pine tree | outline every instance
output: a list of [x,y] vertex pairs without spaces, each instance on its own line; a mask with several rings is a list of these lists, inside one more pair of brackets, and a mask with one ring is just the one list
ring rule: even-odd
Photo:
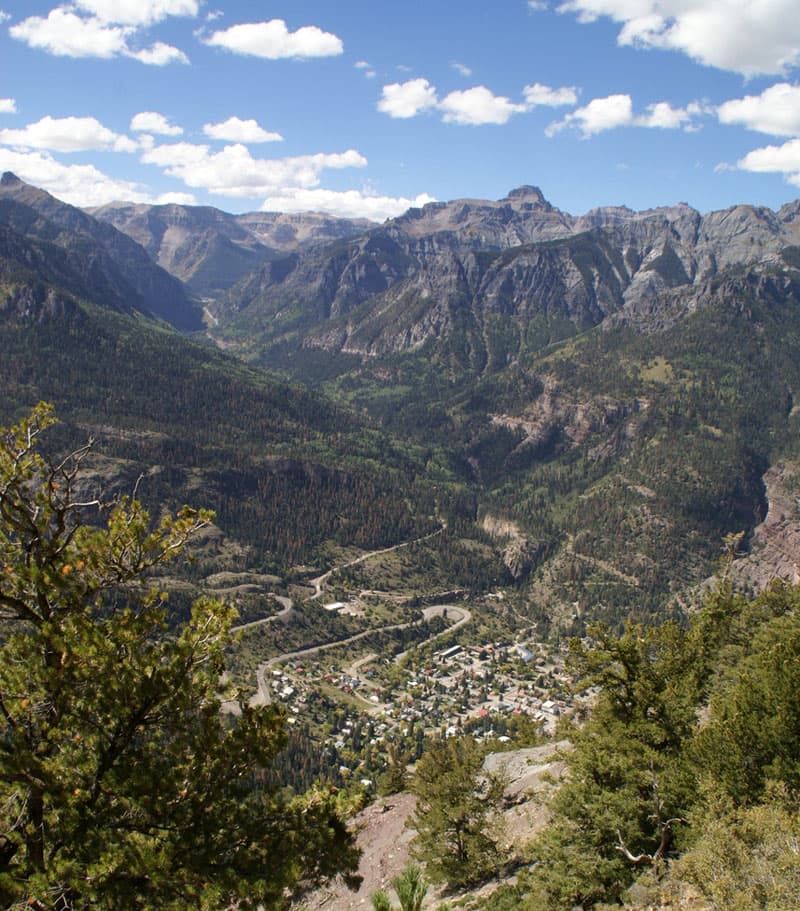
[[499,863],[499,843],[502,831],[498,809],[503,796],[504,784],[502,777],[483,773],[483,752],[471,737],[449,739],[434,745],[418,762],[412,783],[412,790],[419,799],[410,824],[418,831],[412,843],[416,856],[426,864],[427,871],[432,880],[458,886],[478,882],[491,876]]
[[[168,630],[166,596],[149,585],[146,574],[181,551],[189,536],[211,520],[210,514],[185,508],[154,527],[138,502],[124,498],[107,508],[96,496],[83,497],[88,446],[52,465],[37,452],[38,435],[54,421],[50,406],[40,405],[17,426],[0,432],[0,610],[3,638],[0,648],[0,899],[4,908],[28,906],[36,911],[107,908],[115,911],[222,907],[234,901],[242,907],[281,905],[288,890],[355,867],[358,853],[331,796],[320,790],[288,802],[254,785],[257,770],[268,767],[284,742],[283,722],[277,710],[240,705],[241,715],[232,725],[222,720],[220,688],[233,610],[204,598],[194,605],[190,622],[176,632]],[[87,525],[88,513],[103,519],[102,524]]]

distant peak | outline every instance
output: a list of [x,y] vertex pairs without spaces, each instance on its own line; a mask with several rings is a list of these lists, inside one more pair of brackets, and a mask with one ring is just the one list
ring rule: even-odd
[[15,186],[22,185],[23,181],[10,171],[5,171],[0,179],[0,186]]
[[509,191],[507,199],[524,199],[528,200],[533,199],[541,203],[547,202],[542,192],[538,187],[530,185],[524,185]]

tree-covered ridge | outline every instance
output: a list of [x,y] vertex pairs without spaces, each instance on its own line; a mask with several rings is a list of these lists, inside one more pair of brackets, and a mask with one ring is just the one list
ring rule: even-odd
[[254,369],[144,319],[94,306],[41,276],[8,265],[4,309],[0,311],[0,334],[5,354],[0,365],[0,380],[5,391],[0,408],[6,419],[13,419],[40,398],[54,401],[65,422],[59,430],[61,445],[75,445],[89,435],[97,438],[96,454],[106,456],[112,483],[127,488],[142,474],[141,495],[152,509],[194,498],[189,491],[203,488],[201,499],[215,510],[224,533],[251,550],[250,565],[275,570],[318,559],[326,541],[367,546],[397,543],[431,527],[428,519],[415,517],[415,494],[409,495],[410,479],[420,472],[421,451],[401,446],[361,418],[318,395]]
[[[689,883],[713,911],[794,908],[800,898],[800,863],[795,840],[800,818],[800,720],[796,698],[800,660],[800,588],[777,582],[756,598],[744,597],[723,581],[685,628],[671,622],[650,628],[631,622],[618,638],[601,625],[591,628],[589,638],[573,642],[572,660],[578,686],[597,689],[588,720],[574,724],[570,734],[572,748],[566,755],[568,774],[551,801],[551,823],[530,847],[531,867],[510,892],[500,891],[489,907],[507,907],[507,901],[530,911],[609,907],[625,901],[663,908]],[[627,892],[638,881],[638,892]]]

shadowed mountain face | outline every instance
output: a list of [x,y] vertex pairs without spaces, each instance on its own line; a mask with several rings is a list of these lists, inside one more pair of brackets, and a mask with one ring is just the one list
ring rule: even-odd
[[157,319],[126,267],[133,261],[152,274],[152,288],[181,289],[178,282],[151,263],[143,249],[115,230],[7,176],[0,195],[0,425],[7,426],[41,400],[53,401],[62,424],[48,435],[48,445],[61,452],[95,438],[90,471],[92,483],[110,493],[129,493],[135,486],[154,515],[187,502],[216,510],[217,525],[204,545],[203,571],[250,569],[280,571],[316,560],[331,546],[386,546],[431,530],[432,522],[409,498],[411,479],[422,470],[415,455],[355,414],[317,393],[246,365],[210,346],[195,343],[167,324],[163,307]]
[[91,298],[104,298],[111,304],[152,314],[185,331],[203,328],[199,307],[192,301],[183,285],[153,262],[142,247],[114,228],[95,219],[81,210],[61,202],[46,192],[26,184],[7,171],[0,180],[0,222],[31,241],[46,242],[62,248],[75,274],[80,274],[84,285],[82,294]]

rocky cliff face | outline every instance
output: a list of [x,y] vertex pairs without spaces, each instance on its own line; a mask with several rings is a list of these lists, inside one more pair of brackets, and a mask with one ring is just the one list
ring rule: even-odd
[[113,203],[88,210],[95,218],[112,225],[141,245],[155,262],[201,297],[214,298],[261,264],[296,250],[359,234],[373,226],[366,220],[339,219],[317,213],[288,214],[280,213],[253,213],[233,215],[211,207],[172,205],[141,205],[126,203]]
[[476,365],[493,357],[492,335],[510,330],[517,335],[516,347],[539,345],[608,320],[646,330],[662,328],[699,307],[714,278],[734,266],[767,273],[793,271],[800,259],[786,253],[800,243],[800,207],[796,203],[777,212],[743,205],[704,216],[685,204],[642,212],[621,208],[598,209],[576,218],[551,206],[536,187],[523,187],[498,202],[467,200],[430,204],[352,239],[263,265],[221,298],[216,311],[223,324],[230,319],[240,330],[255,331],[264,341],[301,335],[305,346],[370,356],[411,349],[428,341],[452,338],[469,348],[468,359]]

